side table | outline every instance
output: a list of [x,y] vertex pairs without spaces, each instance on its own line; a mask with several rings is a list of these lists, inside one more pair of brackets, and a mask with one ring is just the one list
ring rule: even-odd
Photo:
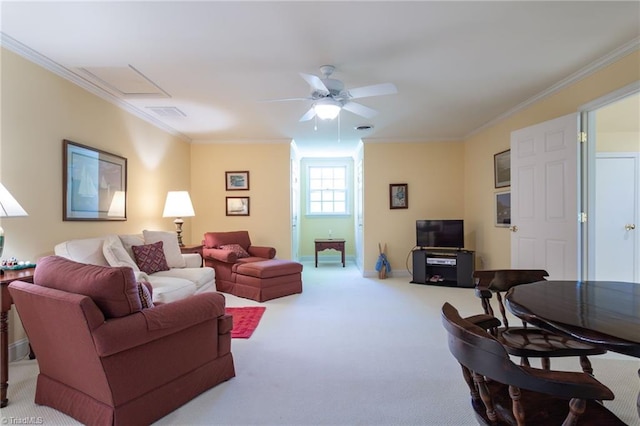
[[13,302],[8,289],[10,283],[18,280],[32,283],[36,267],[19,270],[5,270],[3,275],[0,275],[1,293],[0,330],[0,353],[2,360],[0,364],[0,407],[5,407],[8,403],[7,393],[8,385],[8,312],[11,308]]
[[187,254],[191,253],[195,254],[199,254],[202,260],[202,262],[201,266],[204,266],[203,250],[203,246],[204,245],[201,244],[197,245],[184,245],[180,246],[181,253],[183,254]]
[[315,247],[315,266],[317,269],[318,263],[318,252],[323,251],[329,249],[333,249],[341,252],[341,258],[342,266],[345,267],[345,239],[314,239]]

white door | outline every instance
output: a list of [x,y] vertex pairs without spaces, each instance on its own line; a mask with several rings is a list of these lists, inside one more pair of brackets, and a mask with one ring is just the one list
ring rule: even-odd
[[512,211],[511,228],[511,267],[515,269],[545,269],[549,274],[549,279],[564,280],[577,279],[579,274],[578,253],[578,166],[578,114],[571,114],[562,117],[512,132],[511,137],[511,207]]
[[639,178],[638,165],[639,157],[638,153],[597,153],[596,158],[595,185],[595,217],[588,219],[596,221],[594,248],[595,252],[594,261],[595,265],[594,278],[598,280],[605,280],[640,282],[640,257],[638,239],[638,210]]

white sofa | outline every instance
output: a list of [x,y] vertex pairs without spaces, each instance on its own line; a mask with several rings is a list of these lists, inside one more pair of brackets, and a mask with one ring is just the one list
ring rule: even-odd
[[[56,245],[54,249],[55,254],[77,262],[106,266],[131,266],[139,281],[148,281],[153,289],[153,302],[166,303],[185,298],[202,292],[215,291],[215,276],[214,269],[209,267],[201,267],[202,259],[198,253],[181,254],[178,244],[176,234],[172,232],[144,230],[143,234],[131,235],[109,235],[101,237],[69,240]],[[163,240],[163,249],[167,263],[170,269],[149,274],[141,271],[135,261],[132,246],[148,244]]]

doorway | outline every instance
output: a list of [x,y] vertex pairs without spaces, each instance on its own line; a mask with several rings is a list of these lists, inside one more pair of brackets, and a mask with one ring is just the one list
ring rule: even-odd
[[[574,114],[512,132],[511,144],[512,196],[512,268],[546,268],[552,279],[603,279],[640,282],[640,186],[638,158],[640,154],[640,81],[581,107],[577,119]],[[538,159],[532,159],[534,151],[544,149],[555,152],[568,151],[560,159],[541,154]],[[575,126],[578,125],[581,142],[578,149],[569,152],[568,148],[575,146]],[[564,232],[573,229],[577,231],[573,238],[566,238]],[[615,231],[605,229],[615,222]],[[618,164],[606,162],[615,157]],[[573,183],[566,181],[570,176],[575,176]],[[605,252],[613,256],[596,256]],[[570,137],[572,145],[568,145],[566,137]],[[564,124],[555,129],[555,123]],[[532,225],[527,235],[527,229],[526,225]],[[537,184],[536,176],[543,180]],[[565,182],[559,188],[557,182]],[[617,274],[608,274],[615,269]],[[553,226],[561,225],[554,231]]]
[[588,149],[586,168],[588,177],[586,183],[588,196],[586,210],[587,214],[586,259],[586,278],[591,280],[604,279],[623,281],[640,282],[640,190],[640,93],[637,86],[632,86],[632,93],[619,93],[603,98],[599,104],[597,102],[583,114],[587,123]]

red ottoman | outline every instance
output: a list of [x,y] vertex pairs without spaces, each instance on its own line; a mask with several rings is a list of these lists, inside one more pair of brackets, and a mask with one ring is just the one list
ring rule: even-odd
[[263,261],[246,263],[238,265],[235,269],[235,283],[232,293],[237,296],[247,298],[261,302],[285,296],[302,292],[302,284],[301,273],[303,268],[302,264],[287,260],[272,259]]

